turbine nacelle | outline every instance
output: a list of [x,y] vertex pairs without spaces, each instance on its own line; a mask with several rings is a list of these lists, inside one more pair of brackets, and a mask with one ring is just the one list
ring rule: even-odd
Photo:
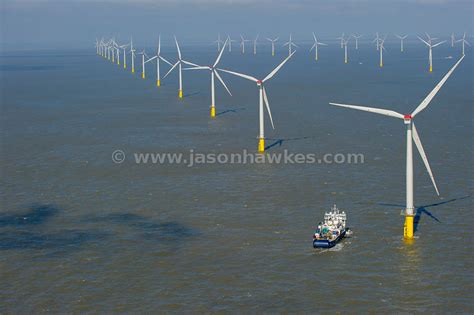
[[412,119],[412,115],[404,115],[403,120],[404,118],[404,123],[406,124],[410,124]]
[[258,80],[256,81],[257,85],[258,86],[262,86],[263,82],[262,80]]

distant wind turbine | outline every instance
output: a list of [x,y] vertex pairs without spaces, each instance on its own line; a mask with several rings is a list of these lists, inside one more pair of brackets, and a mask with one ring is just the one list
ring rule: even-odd
[[179,45],[177,40],[176,37],[174,37],[178,55],[178,59],[176,63],[175,63],[164,77],[165,79],[178,65],[179,75],[179,87],[178,96],[179,98],[183,98],[183,93],[182,68],[182,64],[184,64],[192,66],[199,66],[195,64],[188,61],[183,60],[182,57]]
[[264,124],[264,102],[273,128],[274,126],[267,94],[265,89],[264,84],[275,75],[288,60],[292,57],[295,52],[294,52],[290,55],[262,80],[260,80],[254,77],[232,71],[221,69],[220,70],[243,78],[252,81],[256,83],[259,90],[259,135],[258,152],[263,153],[265,150]]
[[451,37],[451,47],[454,47],[454,44],[456,40],[455,37],[454,33],[452,33],[450,39]]
[[125,70],[127,66],[126,59],[126,49],[129,45],[130,44],[126,44],[119,46],[123,51],[123,67]]
[[253,42],[253,50],[254,56],[257,52],[257,41],[259,37],[259,34],[257,34],[257,35]]
[[469,42],[465,39],[466,35],[466,33],[464,33],[462,38],[456,41],[457,42],[461,42],[462,44],[462,56],[466,55],[465,54],[465,45],[466,43],[469,47],[470,46]]
[[298,47],[292,40],[292,35],[290,32],[290,37],[288,42],[287,42],[282,46],[288,46],[288,54],[289,56],[292,55],[292,47],[294,46],[295,48]]
[[348,45],[349,37],[348,39],[343,41],[344,51],[345,52],[344,55],[344,61],[347,65],[348,61]]
[[228,35],[227,40],[229,44],[228,47],[229,45],[229,52],[232,52],[232,42],[236,42],[236,40],[232,40],[230,37],[230,35]]
[[314,31],[312,34],[314,39],[314,43],[312,47],[310,49],[311,52],[314,48],[315,50],[315,60],[317,61],[319,57],[318,56],[318,46],[321,45],[326,46],[328,45],[320,42],[318,42],[317,38],[314,33]]
[[279,37],[278,37],[274,39],[268,38],[266,38],[267,40],[271,42],[272,52],[272,56],[275,56],[275,42],[279,40]]
[[426,108],[464,57],[461,57],[459,61],[455,64],[443,78],[411,114],[405,115],[399,113],[391,110],[376,108],[360,106],[335,103],[330,103],[331,105],[349,108],[383,115],[403,119],[406,129],[406,208],[405,213],[404,236],[407,239],[413,239],[414,233],[414,219],[415,215],[414,198],[414,192],[413,155],[413,151],[412,146],[414,141],[424,163],[426,169],[430,177],[437,195],[439,196],[439,192],[433,175],[429,163],[413,120],[417,114]]
[[360,35],[354,34],[351,36],[355,38],[355,49],[358,50],[358,39],[362,37],[364,35]]
[[427,33],[428,39],[428,41],[423,40],[422,38],[418,36],[419,39],[429,47],[429,72],[432,72],[433,70],[432,48],[433,48],[440,45],[444,43],[445,41],[440,42],[436,44],[432,44],[432,40],[437,39],[435,38],[431,38]]
[[400,41],[400,51],[403,52],[404,52],[404,39],[407,38],[408,35],[401,35],[395,34],[398,39],[399,37]]
[[221,46],[220,46],[223,42],[220,37],[220,33],[218,33],[218,36],[216,41],[213,42],[216,43],[217,43],[217,51],[219,52],[221,50]]
[[379,34],[380,33],[376,32],[376,36],[374,40],[371,42],[375,42],[376,43],[376,47],[377,51],[379,50],[379,46],[380,40]]
[[245,54],[245,42],[250,42],[250,40],[244,39],[245,38],[241,35],[240,34],[241,39],[241,43],[240,43],[242,50],[242,54]]
[[135,61],[135,51],[136,51],[133,46],[133,38],[131,37],[130,45],[131,59],[131,68],[132,66],[131,72],[134,73],[135,71],[134,63]]
[[341,36],[336,38],[337,39],[341,40],[340,41],[341,50],[343,47],[344,49],[344,43],[345,35],[343,32]]
[[380,60],[379,65],[381,69],[383,66],[383,51],[385,50],[384,43],[386,39],[386,36],[382,41],[381,39],[379,46]]
[[221,58],[228,40],[229,39],[227,39],[222,48],[217,58],[212,66],[199,66],[188,68],[183,69],[186,70],[206,70],[210,71],[211,75],[211,101],[210,114],[211,118],[215,118],[216,114],[215,104],[215,76],[219,80],[228,93],[228,94],[232,96],[231,92],[230,91],[219,74],[218,71],[217,66]]

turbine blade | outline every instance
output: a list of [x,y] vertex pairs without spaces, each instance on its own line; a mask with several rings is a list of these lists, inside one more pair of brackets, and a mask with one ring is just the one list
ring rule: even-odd
[[209,67],[201,66],[196,66],[198,67],[184,68],[182,69],[184,70],[209,70]]
[[230,91],[223,80],[219,74],[215,69],[214,72],[216,76],[221,83],[227,91],[228,92],[231,97],[232,95]]
[[443,41],[441,42],[440,42],[432,46],[432,48],[433,48],[442,44],[447,41]]
[[198,65],[190,62],[189,61],[181,60],[182,63],[192,66],[196,67],[200,65]]
[[435,87],[412,113],[411,116],[414,117],[420,112],[426,108],[434,97],[438,92],[449,77],[460,63],[463,60],[464,56],[462,56],[459,60],[448,72],[442,79]]
[[251,76],[243,74],[228,70],[218,68],[219,71],[221,71],[238,76],[255,82],[257,82],[259,81],[255,78]]
[[220,60],[225,49],[226,45],[228,41],[228,39],[226,39],[226,41],[224,43],[223,47],[222,47],[220,52],[213,66],[214,67],[216,67]]
[[268,80],[273,77],[286,62],[296,53],[294,52],[290,55],[285,59],[268,75],[261,81],[264,82]]
[[161,56],[159,56],[159,58],[169,65],[172,66],[174,65],[168,61],[168,60]]
[[423,39],[421,37],[417,36],[419,40],[420,40],[428,46],[432,46],[430,44]]
[[158,46],[158,50],[157,54],[159,57],[161,50],[161,34],[159,35]]
[[180,48],[178,42],[176,38],[176,36],[173,38],[175,39],[175,43],[177,48],[178,54],[179,59],[181,59],[181,53]]
[[316,46],[316,43],[314,43],[310,49],[311,52]]
[[273,129],[275,129],[273,121],[271,112],[270,107],[267,96],[266,91],[264,86],[263,89],[264,102],[270,118],[271,124]]
[[424,150],[416,128],[414,123],[412,123],[412,137],[414,141],[428,173],[438,196],[440,195],[433,175],[426,155]]
[[179,63],[179,61],[177,61],[172,67],[165,75],[164,78],[166,78],[176,67]]
[[371,112],[393,117],[403,119],[405,116],[397,112],[390,110],[376,108],[360,106],[343,104],[337,103],[328,103],[335,106],[338,106],[343,107],[364,111]]

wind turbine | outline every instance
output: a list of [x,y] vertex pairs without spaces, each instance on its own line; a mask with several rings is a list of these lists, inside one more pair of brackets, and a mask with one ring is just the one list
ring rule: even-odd
[[232,42],[234,42],[237,40],[232,40],[230,37],[230,35],[228,35],[227,40],[229,44],[229,52],[232,52]]
[[286,58],[271,72],[262,80],[260,80],[254,77],[232,71],[222,69],[218,69],[218,70],[232,74],[254,82],[256,83],[259,90],[259,135],[258,152],[263,153],[265,150],[264,125],[264,110],[263,106],[264,102],[273,128],[274,129],[273,121],[267,95],[265,90],[264,83],[273,77],[288,60],[292,57],[295,52],[294,52]]
[[228,38],[224,43],[223,47],[213,65],[211,66],[199,66],[190,68],[186,68],[183,70],[209,70],[211,74],[211,101],[210,114],[211,118],[215,118],[216,114],[215,105],[215,76],[218,79],[230,95],[232,96],[232,95],[228,88],[219,74],[217,68],[216,68],[221,58],[228,40]]
[[345,34],[343,32],[341,36],[336,38],[337,39],[341,40],[340,41],[341,50],[343,47],[344,49],[344,38]]
[[454,33],[452,33],[450,39],[451,37],[451,47],[454,47],[454,44],[456,40],[455,41],[455,37]]
[[292,55],[292,46],[296,47],[294,48],[298,47],[297,45],[293,43],[292,39],[292,35],[290,32],[290,37],[288,42],[287,42],[282,46],[288,46],[289,53],[288,54],[289,56]]
[[118,47],[121,48],[123,51],[123,68],[126,69],[126,49],[129,45],[130,44],[125,44]]
[[376,32],[376,36],[374,40],[371,42],[375,42],[376,44],[376,48],[378,52],[379,49],[379,43],[380,39],[379,34],[380,33]]
[[355,38],[355,49],[358,50],[358,39],[362,37],[364,35],[358,35],[354,34],[351,36]]
[[379,47],[380,59],[379,65],[382,69],[383,65],[383,52],[385,49],[384,44],[386,37],[384,39],[380,41]]
[[413,178],[413,156],[412,145],[414,141],[420,154],[438,196],[440,195],[427,158],[422,145],[413,120],[418,113],[425,109],[464,57],[461,58],[451,69],[410,115],[404,115],[391,110],[376,108],[343,104],[337,103],[329,103],[332,105],[370,112],[392,117],[403,119],[407,129],[406,134],[406,205],[404,231],[404,237],[407,239],[413,239],[414,229],[414,217]]
[[408,35],[401,35],[395,34],[398,39],[399,37],[400,41],[400,51],[403,52],[404,52],[404,39],[407,38]]
[[432,48],[433,48],[440,45],[444,43],[446,41],[443,41],[433,45],[432,42],[433,39],[437,39],[436,38],[432,38],[427,34],[426,34],[428,37],[428,42],[424,40],[418,36],[417,37],[424,43],[429,47],[429,72],[432,72]]
[[135,71],[134,64],[135,58],[136,54],[135,56],[135,51],[136,51],[133,46],[133,38],[131,37],[130,47],[131,57],[131,65],[132,67],[131,72],[134,73]]
[[220,37],[220,33],[218,33],[218,36],[216,41],[213,42],[216,43],[217,43],[217,51],[219,52],[221,49],[220,45],[222,44],[220,43],[224,43],[223,42]]
[[349,37],[348,39],[343,41],[344,49],[345,53],[344,61],[347,65],[348,61],[348,45]]
[[253,42],[253,50],[254,56],[257,52],[257,41],[259,37],[259,34],[257,34],[257,35]]
[[96,37],[95,42],[96,54],[99,55],[99,42],[97,38]]
[[310,49],[311,52],[314,48],[315,50],[315,59],[317,62],[318,58],[318,46],[321,45],[326,46],[328,45],[320,42],[318,42],[317,38],[314,33],[314,31],[312,34],[314,39],[314,43],[312,47]]
[[178,94],[179,98],[183,98],[182,79],[182,64],[184,64],[192,66],[198,66],[198,65],[182,59],[181,52],[176,37],[174,37],[178,55],[178,59],[176,63],[175,63],[164,77],[165,79],[178,65],[179,75],[179,92]]
[[466,55],[465,54],[465,45],[466,43],[469,47],[470,46],[469,42],[465,39],[466,35],[466,33],[464,33],[462,38],[456,41],[457,42],[462,42],[462,56]]
[[[146,53],[144,48],[143,51],[138,54],[141,54],[142,56],[142,79],[145,79],[145,65],[149,60],[150,62],[150,59]],[[147,60],[144,59],[147,58]]]
[[274,39],[268,38],[266,38],[267,40],[271,42],[272,52],[272,56],[275,56],[275,42],[279,40],[279,37],[278,37]]
[[246,53],[245,52],[245,42],[249,42],[251,40],[243,39],[245,38],[241,35],[240,34],[241,39],[241,43],[240,43],[242,50],[242,54]]

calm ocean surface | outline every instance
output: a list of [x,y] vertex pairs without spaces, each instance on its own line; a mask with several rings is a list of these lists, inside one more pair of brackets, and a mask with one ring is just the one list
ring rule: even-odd
[[[39,51],[3,53],[0,64],[1,94],[0,313],[165,312],[381,312],[473,312],[473,130],[473,59],[471,50],[426,110],[416,117],[416,125],[442,196],[437,197],[418,153],[414,153],[415,181],[415,203],[420,214],[414,244],[403,243],[403,216],[399,215],[405,204],[405,128],[402,121],[377,115],[329,106],[330,101],[386,108],[410,114],[454,64],[459,56],[459,47],[453,49],[446,44],[434,50],[434,73],[427,73],[427,50],[419,43],[406,44],[406,53],[400,54],[397,42],[387,43],[384,69],[378,68],[378,56],[373,46],[361,43],[358,51],[350,48],[348,65],[343,64],[343,51],[335,44],[321,48],[319,63],[305,44],[266,86],[275,124],[273,131],[266,117],[267,153],[313,153],[317,155],[359,153],[365,156],[364,164],[209,164],[190,167],[183,165],[135,164],[133,152],[167,152],[236,153],[257,150],[258,118],[258,97],[256,85],[245,80],[222,74],[233,95],[229,96],[217,82],[217,119],[209,119],[209,72],[184,72],[184,100],[178,100],[177,73],[173,73],[156,88],[154,65],[147,66],[147,80],[141,80],[141,57],[137,55],[135,75],[97,56],[94,49],[79,51]],[[330,250],[312,249],[312,230],[334,203],[348,214],[348,223],[355,235]],[[232,53],[225,52],[220,67],[264,78],[287,54],[282,48],[272,59],[269,46],[261,47],[258,55],[242,55],[235,44]],[[182,46],[183,59],[205,65],[212,64],[217,52],[210,46]],[[119,148],[128,156],[122,164],[112,163],[111,153]],[[171,46],[163,48],[165,58],[175,60],[176,50]]]

